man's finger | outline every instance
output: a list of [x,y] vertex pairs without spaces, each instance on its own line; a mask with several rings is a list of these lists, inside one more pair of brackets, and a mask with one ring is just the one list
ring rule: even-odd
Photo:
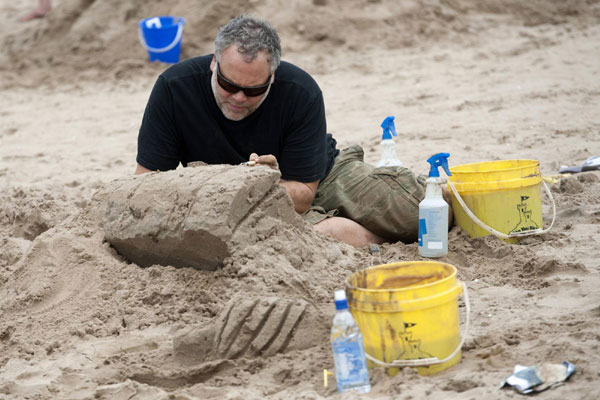
[[256,162],[257,160],[257,164],[264,165],[270,167],[270,168],[278,171],[279,169],[277,160],[275,156],[268,154],[270,155],[264,155],[257,157]]
[[258,162],[261,164],[266,164],[272,166],[276,166],[278,165],[276,157],[272,155],[265,155],[258,157]]

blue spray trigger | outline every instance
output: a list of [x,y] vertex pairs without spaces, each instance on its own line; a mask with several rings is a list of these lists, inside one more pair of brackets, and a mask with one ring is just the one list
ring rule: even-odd
[[437,153],[429,158],[427,161],[431,166],[429,174],[429,177],[438,177],[440,176],[438,168],[441,166],[445,171],[448,176],[451,176],[448,165],[448,160],[447,160],[450,155],[449,153]]
[[393,136],[397,136],[395,128],[394,119],[396,118],[393,116],[389,116],[384,119],[384,120],[381,125],[383,129],[382,139],[384,140],[387,139],[391,139],[393,134]]

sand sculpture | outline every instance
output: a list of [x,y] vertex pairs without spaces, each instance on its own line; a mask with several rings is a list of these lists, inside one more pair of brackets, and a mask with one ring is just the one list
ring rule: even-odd
[[96,196],[102,199],[104,208],[103,225],[106,239],[124,258],[141,266],[150,266],[155,264],[211,270],[221,267],[224,259],[232,254],[233,248],[257,242],[255,229],[281,223],[296,225],[304,223],[293,210],[293,206],[283,187],[278,185],[279,173],[266,167],[231,166],[223,165],[205,165],[187,169],[120,178],[105,186]]

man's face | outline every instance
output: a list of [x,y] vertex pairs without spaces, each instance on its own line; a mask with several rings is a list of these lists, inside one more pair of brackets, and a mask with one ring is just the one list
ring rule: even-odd
[[217,74],[219,72],[222,78],[231,84],[243,87],[252,87],[261,86],[272,82],[272,77],[270,73],[270,65],[265,52],[259,52],[256,58],[249,63],[245,61],[243,57],[237,50],[237,46],[233,45],[223,51],[218,66],[219,71],[217,73],[217,63],[214,56],[210,66],[212,72],[211,85],[218,106],[221,110],[225,117],[231,120],[238,121],[248,116],[256,110],[264,100],[269,92],[270,85],[264,93],[257,96],[247,96],[242,89],[233,94],[226,90],[218,83]]

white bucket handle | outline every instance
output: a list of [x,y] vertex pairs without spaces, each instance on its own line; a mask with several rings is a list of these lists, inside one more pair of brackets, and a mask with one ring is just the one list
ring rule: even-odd
[[138,37],[140,42],[145,49],[150,52],[157,53],[163,53],[168,51],[174,48],[181,39],[183,32],[183,23],[180,21],[178,21],[178,28],[177,33],[174,39],[170,44],[165,47],[161,48],[153,48],[148,46],[143,35],[142,28],[138,26]]
[[550,226],[546,229],[539,228],[522,232],[517,232],[505,234],[494,229],[483,222],[471,211],[465,203],[456,189],[452,181],[448,181],[452,191],[465,212],[478,226],[490,233],[500,238],[505,239],[543,234],[549,231],[552,227],[555,221],[556,215],[556,205],[550,190],[544,180],[542,180],[546,192],[552,202],[553,210],[553,217]]
[[468,334],[470,323],[470,312],[471,310],[468,292],[466,284],[462,281],[463,295],[465,303],[466,313],[464,329],[460,342],[453,352],[445,358],[441,360],[436,357],[408,360],[395,360],[389,363],[380,360],[372,356],[365,352],[366,358],[371,361],[381,366],[390,368],[405,367],[418,367],[434,365],[444,363],[449,361],[458,354],[462,347]]

